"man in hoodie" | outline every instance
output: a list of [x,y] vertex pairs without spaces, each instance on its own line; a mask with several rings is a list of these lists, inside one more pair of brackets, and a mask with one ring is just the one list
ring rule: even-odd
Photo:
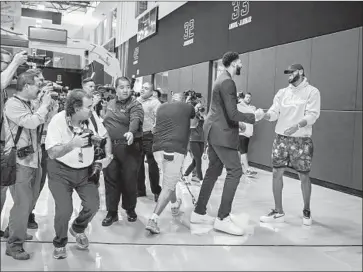
[[272,153],[273,177],[273,192],[275,203],[275,208],[267,215],[260,217],[260,222],[284,222],[284,213],[282,203],[283,176],[286,166],[295,169],[299,175],[304,203],[303,216],[303,225],[312,225],[312,219],[310,210],[311,182],[309,178],[309,173],[311,168],[313,153],[313,143],[311,138],[312,132],[312,126],[319,117],[321,101],[319,90],[309,84],[305,75],[303,66],[299,64],[292,64],[284,73],[289,75],[289,86],[278,91],[273,100],[273,104],[263,118],[272,122],[278,120],[275,128],[276,136],[273,144]]

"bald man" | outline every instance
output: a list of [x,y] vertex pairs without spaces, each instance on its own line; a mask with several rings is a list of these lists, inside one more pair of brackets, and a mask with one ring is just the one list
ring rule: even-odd
[[158,226],[158,218],[169,202],[171,202],[171,210],[173,216],[178,216],[181,203],[181,199],[177,199],[176,194],[176,185],[181,176],[181,169],[183,165],[184,159],[187,153],[187,149],[190,133],[190,122],[195,116],[195,111],[193,106],[184,102],[184,95],[180,93],[173,95],[172,102],[162,104],[158,109],[156,115],[156,122],[154,130],[154,137],[153,150],[155,158],[159,166],[162,170],[163,182],[162,190],[153,213],[146,227],[152,234],[157,234],[161,232]]

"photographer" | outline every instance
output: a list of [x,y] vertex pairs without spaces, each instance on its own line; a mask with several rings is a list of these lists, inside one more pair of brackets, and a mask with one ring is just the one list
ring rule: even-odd
[[[46,89],[41,103],[38,109],[31,102],[38,98],[40,81],[34,72],[26,72],[19,75],[17,82],[17,93],[6,102],[4,114],[5,134],[5,151],[10,150],[15,145],[17,149],[16,181],[14,186],[10,186],[10,191],[13,197],[14,205],[10,211],[9,226],[9,237],[7,243],[6,254],[18,260],[25,260],[30,258],[29,254],[23,250],[23,244],[26,237],[26,233],[28,218],[31,211],[39,194],[41,171],[40,163],[41,159],[41,152],[39,130],[40,125],[44,123],[48,112],[48,108],[51,103],[50,88]],[[17,134],[20,135],[19,139],[16,144]]]
[[50,122],[45,142],[45,146],[49,156],[48,167],[48,185],[55,202],[55,213],[54,226],[56,235],[53,241],[54,248],[53,257],[56,259],[62,259],[67,257],[66,249],[65,247],[68,241],[68,225],[73,211],[72,196],[73,190],[76,190],[82,202],[83,209],[78,216],[73,222],[69,230],[71,234],[75,237],[77,246],[82,249],[86,249],[89,245],[88,239],[84,232],[90,222],[99,208],[99,197],[97,185],[98,180],[93,181],[94,161],[95,154],[94,145],[105,146],[106,157],[100,161],[94,162],[98,165],[105,167],[109,164],[112,159],[111,150],[111,142],[106,130],[102,123],[97,118],[95,124],[91,121],[92,111],[92,96],[88,94],[83,90],[74,90],[69,93],[66,102],[66,107],[65,111],[57,113]]
[[[24,52],[18,53],[20,54],[15,55],[13,59],[11,53],[1,48],[1,86],[0,109],[0,113],[1,123],[0,127],[1,135],[1,148],[3,148],[5,140],[4,136],[3,125],[3,113],[4,105],[8,97],[8,95],[5,89],[10,83],[18,67],[26,61],[27,57]],[[2,211],[6,198],[6,194],[8,187],[1,184],[1,211]],[[3,231],[0,231],[0,236],[3,237],[4,233]]]
[[204,136],[203,129],[205,109],[202,105],[200,101],[195,92],[189,90],[186,101],[194,107],[196,113],[195,118],[191,120],[189,146],[190,151],[193,159],[191,163],[185,172],[183,176],[188,177],[193,170],[196,169],[196,177],[192,176],[192,181],[201,184],[203,180],[202,167],[202,157],[204,150]]
[[[43,97],[47,89],[51,89],[51,97],[53,98],[48,108],[48,113],[45,122],[41,126],[39,130],[41,137],[41,145],[42,155],[41,164],[42,172],[40,184],[40,188],[38,196],[40,195],[45,183],[47,174],[47,164],[48,154],[45,149],[45,139],[49,123],[53,117],[58,111],[59,107],[59,103],[57,99],[60,96],[55,92],[53,88],[55,84],[51,82],[46,83],[41,69],[30,69],[26,71],[28,72],[35,73],[39,80],[39,82],[42,87],[38,95],[38,99],[34,100],[34,104],[39,105],[42,103]],[[38,225],[35,220],[35,216],[33,212],[30,212],[28,220],[28,229],[37,229]],[[36,199],[33,209],[34,210],[37,201]],[[57,98],[53,97],[55,93]]]

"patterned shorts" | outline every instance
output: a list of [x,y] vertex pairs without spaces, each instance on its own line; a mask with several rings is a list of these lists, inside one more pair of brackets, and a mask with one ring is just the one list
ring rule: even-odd
[[310,172],[311,168],[313,153],[313,143],[311,138],[307,137],[295,137],[285,136],[277,134],[275,139],[273,143],[272,154],[272,164],[274,168],[289,167],[294,169],[299,172]]

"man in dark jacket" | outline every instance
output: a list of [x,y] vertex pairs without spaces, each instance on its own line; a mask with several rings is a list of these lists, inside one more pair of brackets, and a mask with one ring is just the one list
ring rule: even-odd
[[[220,231],[236,235],[243,235],[244,230],[238,227],[230,216],[231,207],[238,184],[242,175],[242,169],[238,152],[238,146],[239,122],[249,123],[252,124],[258,119],[263,118],[263,112],[260,108],[255,114],[246,114],[242,113],[237,110],[237,94],[235,82],[233,81],[232,76],[240,74],[242,66],[238,53],[234,52],[226,52],[223,57],[222,62],[226,70],[218,77],[213,86],[210,109],[204,124],[205,139],[209,144],[208,152],[209,160],[209,165],[204,178],[196,207],[191,216],[191,223],[214,223],[214,228]],[[227,175],[225,181],[221,203],[216,220],[206,213],[206,207],[217,179],[222,174],[223,166],[227,168]]]

